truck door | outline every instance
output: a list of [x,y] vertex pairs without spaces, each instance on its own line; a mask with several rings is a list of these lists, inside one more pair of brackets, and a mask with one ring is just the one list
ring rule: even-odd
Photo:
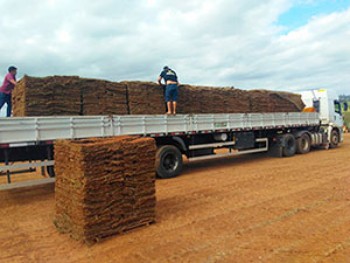
[[335,108],[334,115],[334,123],[335,123],[337,127],[341,128],[343,125],[343,121],[342,110],[341,103],[337,100],[335,100],[334,103],[334,110]]

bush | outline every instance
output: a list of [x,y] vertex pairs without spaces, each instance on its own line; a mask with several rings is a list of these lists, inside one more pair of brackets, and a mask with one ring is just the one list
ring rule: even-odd
[[344,112],[344,118],[345,124],[349,129],[350,127],[350,111],[346,111],[348,112]]

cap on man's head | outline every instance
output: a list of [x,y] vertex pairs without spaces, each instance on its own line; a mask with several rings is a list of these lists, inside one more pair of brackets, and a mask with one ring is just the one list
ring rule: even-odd
[[16,70],[18,69],[14,66],[10,66],[8,69],[9,72],[11,72],[15,70]]
[[167,70],[170,68],[168,66],[163,66],[165,67],[162,69]]

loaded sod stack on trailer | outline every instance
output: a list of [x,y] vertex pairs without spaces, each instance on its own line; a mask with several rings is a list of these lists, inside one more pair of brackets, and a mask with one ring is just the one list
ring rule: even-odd
[[305,106],[301,99],[301,96],[296,94],[285,92],[279,92],[263,90],[253,90],[249,91],[250,105],[251,112],[297,112],[302,111]]
[[166,108],[164,99],[164,95],[163,88],[158,85],[154,83],[146,82],[125,82],[124,84],[126,85],[128,94],[128,101],[129,113],[133,115],[147,115],[162,114],[165,112]]
[[[166,112],[166,107],[163,88],[155,83],[145,82],[125,82],[121,83],[75,77],[58,77],[36,78],[26,76],[20,82],[13,93],[14,115],[20,117],[26,116],[97,115],[123,115],[127,114],[138,115],[149,115],[162,114]],[[192,114],[239,113],[284,112],[299,112],[305,107],[300,96],[295,94],[283,92],[260,90],[246,91],[233,88],[221,88],[181,85],[179,89],[178,114]]]
[[156,203],[155,190],[155,171],[154,167],[156,147],[153,139],[147,138],[123,137],[114,137],[114,138],[75,140],[65,140],[57,141],[55,148],[55,157],[56,183],[55,188],[56,208],[55,225],[60,232],[69,234],[72,238],[90,244],[111,236],[150,224],[155,222],[155,207]]
[[13,93],[14,115],[18,117],[31,116],[37,116],[92,115],[119,114],[121,115],[128,114],[127,101],[127,94],[126,85],[119,83],[110,82],[102,80],[88,79],[84,79],[77,77],[65,77],[57,76],[42,78],[37,78],[26,76],[18,83]]
[[251,112],[250,108],[250,104],[249,95],[247,91],[231,88],[218,88],[208,87],[194,86],[184,85],[180,87],[179,105],[178,112],[181,113],[200,113],[204,114],[217,113],[228,113]]
[[14,116],[41,116],[64,115],[80,115],[81,101],[80,96],[81,92],[79,86],[79,77],[63,77],[57,76],[42,78],[34,78],[25,76],[17,85],[13,93]]
[[119,115],[123,115],[128,114],[127,99],[127,92],[126,85],[119,83],[110,82],[101,80],[87,79],[80,79],[79,85],[81,92],[81,115],[110,115],[114,114]]

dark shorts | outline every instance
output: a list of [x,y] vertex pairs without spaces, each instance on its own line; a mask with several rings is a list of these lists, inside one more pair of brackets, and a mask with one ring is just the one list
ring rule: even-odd
[[178,85],[176,84],[169,84],[171,85],[167,85],[166,88],[165,96],[166,102],[172,102],[170,101],[176,102],[178,98]]

